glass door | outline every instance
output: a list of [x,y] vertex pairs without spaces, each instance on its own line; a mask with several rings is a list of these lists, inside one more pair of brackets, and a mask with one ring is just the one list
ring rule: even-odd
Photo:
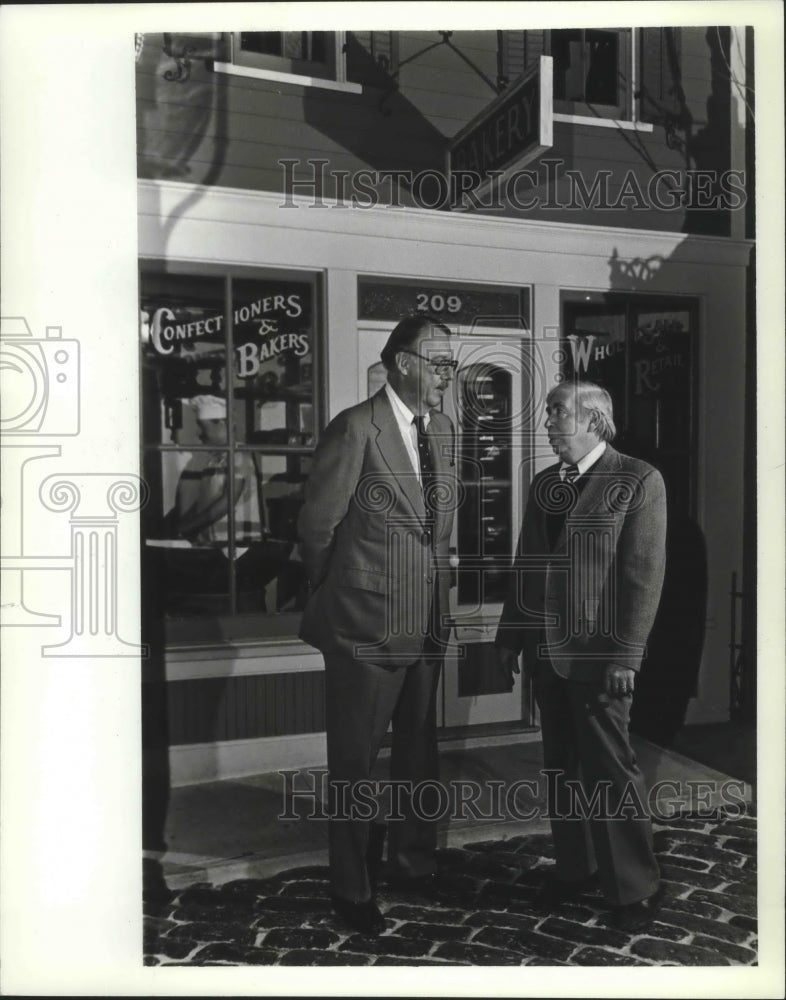
[[[521,416],[527,408],[521,382],[530,380],[523,361],[522,337],[507,330],[466,334],[454,325],[457,335],[452,349],[460,364],[450,392],[443,397],[443,408],[457,428],[457,466],[463,489],[456,514],[451,545],[452,580],[450,602],[452,622],[451,651],[447,657],[438,695],[438,725],[448,727],[509,722],[531,721],[531,699],[529,689],[518,676],[511,687],[498,669],[492,644],[503,601],[507,567],[518,532],[522,510],[521,492],[528,486],[529,420]],[[387,377],[379,355],[395,323],[362,324],[358,333],[358,396],[365,399],[384,385]]]
[[614,444],[619,450],[650,462],[660,470],[666,483],[670,513],[685,518],[692,516],[695,503],[693,483],[697,430],[694,411],[696,373],[694,346],[699,305],[695,299],[615,294],[596,296],[601,301],[586,301],[594,297],[584,293],[564,293],[564,375],[597,381],[612,394],[617,434]]

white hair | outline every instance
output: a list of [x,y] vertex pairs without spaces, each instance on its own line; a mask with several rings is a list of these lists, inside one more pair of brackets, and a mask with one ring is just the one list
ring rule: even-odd
[[577,380],[573,381],[566,380],[549,391],[547,398],[547,403],[551,402],[552,396],[559,390],[569,386],[574,389],[577,406],[583,414],[590,414],[594,419],[594,429],[600,440],[611,442],[616,434],[616,428],[613,416],[613,402],[608,391],[594,382]]

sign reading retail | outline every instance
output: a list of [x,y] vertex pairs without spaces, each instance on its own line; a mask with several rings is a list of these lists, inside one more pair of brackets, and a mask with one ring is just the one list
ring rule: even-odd
[[447,157],[447,164],[455,205],[461,205],[461,195],[470,191],[477,195],[484,193],[496,182],[532,160],[552,146],[553,84],[553,62],[551,56],[540,56],[537,64],[518,78],[450,141]]

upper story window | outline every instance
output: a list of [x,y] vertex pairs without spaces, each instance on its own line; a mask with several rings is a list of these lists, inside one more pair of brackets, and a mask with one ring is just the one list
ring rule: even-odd
[[232,60],[235,64],[254,68],[276,70],[283,73],[336,80],[343,79],[343,32],[311,31],[281,32],[265,31],[261,32],[234,32],[232,39]]
[[605,117],[630,118],[633,76],[631,61],[631,29],[560,29],[550,31],[548,42],[554,65],[554,108],[568,113],[601,115]]
[[390,75],[397,63],[397,39],[394,32],[375,31],[349,32],[312,31],[280,32],[265,31],[261,32],[232,32],[229,36],[231,43],[225,61],[215,60],[212,65],[215,72],[359,94],[365,86],[386,88],[390,83]]
[[[650,29],[621,29],[576,29],[530,30],[504,33],[502,52],[505,76],[511,81],[535,64],[540,55],[551,55],[553,60],[553,105],[555,121],[568,121],[651,130],[651,126],[640,122],[638,96],[642,70],[642,39]],[[655,62],[648,46],[647,65]]]

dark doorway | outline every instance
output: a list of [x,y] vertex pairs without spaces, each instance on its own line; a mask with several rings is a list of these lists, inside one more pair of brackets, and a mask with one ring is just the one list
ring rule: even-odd
[[684,723],[688,700],[695,695],[704,640],[707,593],[707,564],[705,539],[695,518],[697,449],[696,400],[697,373],[696,356],[698,300],[689,298],[624,294],[563,293],[563,375],[596,381],[609,391],[613,399],[617,436],[613,445],[622,452],[643,459],[660,470],[666,484],[668,506],[667,565],[661,603],[636,686],[630,726],[635,732],[663,746],[670,746]]

